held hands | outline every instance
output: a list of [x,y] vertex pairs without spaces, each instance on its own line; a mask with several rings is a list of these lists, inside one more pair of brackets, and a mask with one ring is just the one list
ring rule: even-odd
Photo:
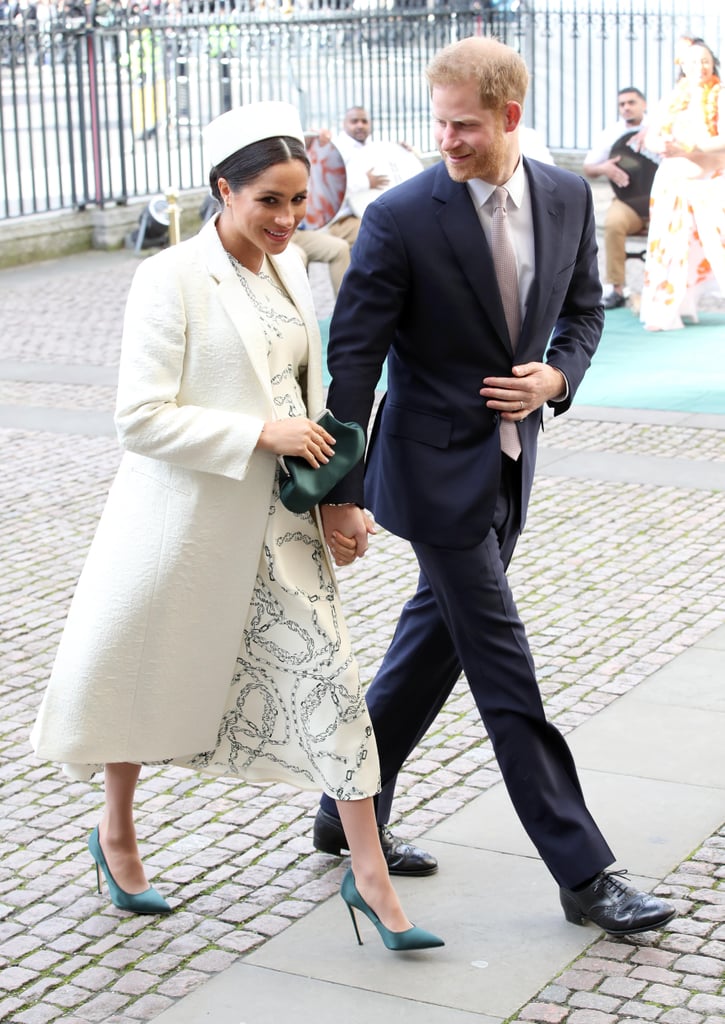
[[562,372],[545,363],[532,362],[512,367],[512,377],[487,377],[483,379],[483,386],[478,393],[486,400],[487,407],[500,413],[502,419],[513,422],[521,422],[532,412],[552,400],[562,400],[567,392],[567,383]]
[[283,456],[302,456],[314,469],[329,462],[334,453],[335,440],[320,424],[305,417],[295,417],[265,422],[257,443],[258,448]]
[[[335,440],[320,424],[305,417],[295,417],[265,422],[257,443],[258,448],[283,456],[302,456],[314,469],[326,463],[333,457]],[[362,557],[367,549],[369,534],[375,533],[374,523],[368,514],[354,504],[339,506],[321,505],[324,534],[336,565],[343,566],[351,564],[356,557]]]
[[321,511],[325,539],[329,547],[336,565],[341,566],[349,565],[358,557],[362,557],[368,548],[368,536],[375,533],[374,524],[370,516],[356,505],[328,505],[322,504]]

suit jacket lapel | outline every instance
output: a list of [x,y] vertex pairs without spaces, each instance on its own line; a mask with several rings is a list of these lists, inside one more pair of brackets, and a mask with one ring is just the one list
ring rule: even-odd
[[[511,348],[503,309],[497,285],[492,256],[466,185],[451,181],[444,164],[440,164],[433,190],[433,198],[441,203],[439,218],[443,230],[449,241],[455,258],[484,310],[494,332],[510,352]],[[563,230],[564,200],[557,193],[556,185],[543,166],[531,164],[524,158],[524,166],[528,176],[533,216],[535,272],[528,296],[517,352],[523,352],[528,338],[536,332],[540,309],[549,295],[557,263],[552,254],[557,252]]]
[[433,198],[442,204],[438,215],[440,224],[450,244],[455,259],[482,307],[494,333],[510,352],[511,346],[491,253],[469,192],[465,184],[452,181],[443,163],[440,163],[433,189]]
[[552,255],[558,251],[563,230],[564,200],[557,193],[556,185],[543,166],[530,163],[524,158],[524,167],[528,176],[533,219],[535,275],[529,291],[519,345],[523,349],[529,336],[536,333],[541,305],[545,304],[550,294],[554,275],[559,265]]

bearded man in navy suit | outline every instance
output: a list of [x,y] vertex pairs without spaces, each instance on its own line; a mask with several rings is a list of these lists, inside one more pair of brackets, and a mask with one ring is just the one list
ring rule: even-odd
[[[528,642],[505,573],[526,518],[544,406],[548,403],[557,415],[568,409],[598,345],[603,321],[592,198],[588,184],[576,174],[521,157],[518,133],[528,82],[526,64],[515,51],[491,37],[471,37],[447,46],[427,68],[436,139],[443,161],[383,195],[367,209],[331,323],[328,362],[332,380],[327,403],[337,417],[367,426],[381,369],[387,357],[388,391],[377,413],[365,466],[350,473],[328,498],[322,510],[327,541],[339,562],[364,554],[372,527],[363,509],[370,508],[379,524],[410,542],[420,565],[419,589],[402,610],[395,636],[366,697],[379,747],[383,788],[378,809],[381,837],[391,873],[428,874],[438,865],[426,851],[396,841],[385,827],[397,771],[440,710],[463,668],[520,820],[560,888],[560,898],[567,919],[580,924],[587,918],[614,935],[660,927],[675,914],[672,905],[625,885],[620,875],[605,871],[616,859],[586,807],[570,750],[559,732],[545,717]],[[494,265],[492,195],[497,186],[506,187],[505,209],[518,282],[515,331],[510,328]],[[324,799],[315,822],[316,848],[337,854],[347,845],[332,802]]]

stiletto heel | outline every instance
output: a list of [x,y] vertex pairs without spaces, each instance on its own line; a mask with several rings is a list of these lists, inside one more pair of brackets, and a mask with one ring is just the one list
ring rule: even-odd
[[352,907],[348,903],[348,910],[350,914],[357,939],[359,945],[363,944],[359,931],[356,920],[354,911]]
[[359,945],[362,945],[353,907],[361,912],[368,918],[378,931],[386,948],[395,951],[405,951],[439,947],[445,945],[444,941],[437,936],[421,928],[414,926],[402,932],[395,932],[388,929],[364,900],[357,890],[352,870],[348,869],[342,881],[340,893],[349,910]]
[[102,870],[108,886],[112,903],[118,908],[139,914],[166,914],[171,913],[171,908],[168,904],[153,887],[138,894],[132,894],[125,891],[118,886],[108,866],[100,844],[99,830],[97,826],[91,834],[88,841],[88,848],[94,860],[96,869],[98,892],[101,893],[100,880],[100,871]]

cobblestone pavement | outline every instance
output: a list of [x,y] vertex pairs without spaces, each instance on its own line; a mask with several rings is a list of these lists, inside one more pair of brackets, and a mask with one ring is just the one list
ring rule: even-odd
[[[0,715],[0,1020],[12,1024],[146,1022],[337,891],[341,875],[340,861],[313,851],[310,828],[318,796],[277,785],[253,786],[166,768],[144,769],[138,795],[138,832],[148,871],[176,912],[167,918],[135,917],[120,912],[95,891],[95,873],[84,842],[101,815],[102,786],[68,782],[55,766],[36,761],[26,739],[42,694],[69,601],[119,456],[114,438],[57,432],[53,425],[57,410],[111,410],[122,308],[136,258],[131,253],[95,254],[0,273],[0,402],[11,425],[1,428],[2,472]],[[527,526],[510,573],[524,621],[528,624],[548,714],[567,732],[725,622],[725,493],[681,489],[674,478],[669,486],[539,475]],[[681,914],[663,931],[623,940],[599,940],[518,1013],[515,1020],[555,1024],[714,1024],[725,1020],[725,825],[664,880],[658,891],[675,899]],[[497,767],[464,683],[460,684],[401,776],[395,822],[400,833],[413,838],[500,780]],[[381,532],[368,555],[342,577],[343,597],[364,679],[371,678],[391,636],[399,607],[415,585],[415,565],[406,544]],[[581,420],[572,415],[548,423],[541,445],[593,453],[631,453],[722,462],[725,458],[725,431],[709,428]],[[11,413],[32,407],[46,412],[47,429],[14,428]],[[106,382],[87,373],[93,367],[110,371]]]

